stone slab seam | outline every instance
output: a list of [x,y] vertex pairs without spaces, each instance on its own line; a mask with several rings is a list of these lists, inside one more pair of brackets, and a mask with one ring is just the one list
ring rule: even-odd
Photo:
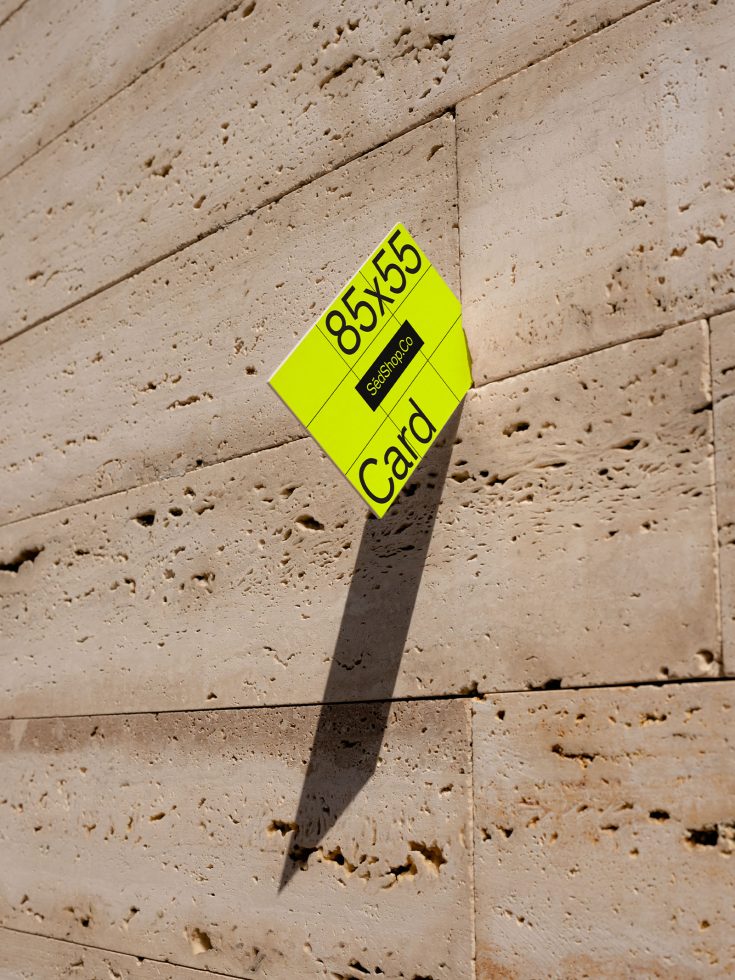
[[[468,821],[470,830],[469,891],[471,922],[471,968],[473,980],[477,977],[476,958],[476,938],[477,916],[475,881],[475,857],[474,853],[475,829],[474,770],[474,725],[470,716],[469,739],[470,769],[469,794],[469,817]],[[459,150],[458,131],[455,124],[454,134],[455,145],[456,213],[458,275],[460,304],[462,300],[461,226],[460,203]],[[456,108],[452,110],[456,119]],[[468,695],[458,695],[462,697],[472,697]]]
[[707,354],[709,365],[708,389],[712,415],[712,455],[711,460],[712,482],[712,513],[714,558],[713,564],[715,579],[715,592],[717,621],[719,625],[718,645],[716,654],[721,678],[725,678],[727,674],[724,660],[724,608],[722,596],[722,585],[720,569],[719,518],[717,460],[718,429],[714,403],[711,329],[711,321],[713,317],[707,317]]
[[[0,527],[8,527],[70,509],[85,506],[95,501],[100,501],[147,487],[154,486],[172,479],[180,479],[188,475],[251,456],[276,450],[311,437],[306,433],[299,436],[263,446],[245,453],[237,453],[167,477],[82,500],[70,505],[63,506],[6,522],[0,522]],[[579,360],[602,351],[610,350],[635,341],[625,339],[612,342],[581,354],[573,355],[506,376],[474,384],[471,390],[479,391],[490,385],[497,385],[513,378],[523,378],[548,368]],[[729,310],[719,310],[679,322],[673,322],[645,333],[634,339],[638,341],[656,339],[668,331],[698,320],[708,320]]]
[[459,293],[460,305],[462,302],[463,295],[462,290],[462,265],[461,258],[462,254],[461,241],[461,230],[462,224],[460,210],[460,187],[459,164],[459,141],[458,130],[456,124],[456,106],[451,110],[455,120],[454,136],[455,138],[455,152],[454,156],[455,162],[456,194],[456,216],[457,238],[457,250]]
[[333,706],[348,705],[355,708],[361,705],[382,703],[395,704],[420,702],[467,701],[482,703],[498,696],[531,694],[557,690],[568,692],[591,692],[602,690],[679,687],[684,685],[705,684],[717,684],[733,679],[728,676],[693,676],[656,681],[647,680],[637,681],[615,681],[585,685],[562,685],[558,687],[538,686],[494,690],[483,693],[455,693],[397,697],[386,699],[368,699],[357,701],[324,700],[247,705],[223,705],[189,708],[173,708],[96,712],[43,715],[14,715],[0,716],[0,723],[12,721],[24,722],[145,716],[212,714],[225,711],[280,711],[288,709],[321,707],[326,704]]
[[16,13],[30,1],[28,0],[21,0],[21,2],[12,10],[6,15],[0,23],[0,28],[6,24]]
[[[83,507],[95,501],[101,501],[148,487],[154,486],[217,466],[259,454],[276,450],[311,437],[305,433],[299,436],[263,446],[245,453],[237,453],[158,480],[141,483],[134,486],[78,501],[74,503],[5,522],[0,522],[0,528],[9,527],[74,508]],[[479,391],[490,385],[498,385],[513,378],[522,378],[531,376],[540,371],[563,364],[581,360],[594,354],[635,342],[656,339],[668,331],[700,320],[709,322],[712,317],[731,310],[718,310],[678,322],[673,322],[651,330],[632,340],[628,339],[618,340],[579,354],[563,358],[500,378],[496,378],[473,385],[471,390]]]
[[[469,785],[469,806],[470,810],[469,823],[471,833],[469,870],[470,904],[472,918],[471,941],[471,963],[473,980],[477,978],[477,920],[478,914],[475,875],[475,843],[476,821],[475,792],[475,779],[474,708],[472,708],[470,718],[470,728],[469,747],[471,774]],[[471,699],[479,701],[485,699],[477,697]]]
[[6,925],[0,925],[0,931],[6,931],[29,937],[47,939],[57,943],[61,943],[81,949],[91,949],[117,957],[130,959],[139,968],[145,961],[199,973],[211,978],[226,977],[232,977],[236,980],[250,980],[245,974],[239,975],[219,972],[215,973],[210,970],[189,965],[179,964],[169,960],[157,959],[149,955],[141,956],[112,949],[89,942],[81,943],[69,938],[62,939],[42,932],[33,932]]

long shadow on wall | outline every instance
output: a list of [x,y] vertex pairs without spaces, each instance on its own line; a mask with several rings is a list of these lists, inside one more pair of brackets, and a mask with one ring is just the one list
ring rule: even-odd
[[[362,536],[323,698],[320,714],[280,882],[280,892],[299,869],[303,869],[323,838],[374,773],[386,729],[395,685],[463,407],[462,403],[417,469],[412,481],[382,520],[368,517]],[[332,858],[345,861],[339,852]]]

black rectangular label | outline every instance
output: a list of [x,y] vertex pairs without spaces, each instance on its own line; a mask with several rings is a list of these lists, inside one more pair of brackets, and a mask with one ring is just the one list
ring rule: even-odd
[[423,341],[407,319],[401,326],[371,365],[356,386],[356,390],[374,412],[397,382],[423,345]]

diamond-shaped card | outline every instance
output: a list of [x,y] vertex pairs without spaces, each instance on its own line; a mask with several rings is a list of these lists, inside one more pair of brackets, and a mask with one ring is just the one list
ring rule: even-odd
[[398,223],[351,279],[269,379],[271,387],[298,418],[378,517],[384,515],[472,384],[470,361],[462,325],[460,303],[404,226]]

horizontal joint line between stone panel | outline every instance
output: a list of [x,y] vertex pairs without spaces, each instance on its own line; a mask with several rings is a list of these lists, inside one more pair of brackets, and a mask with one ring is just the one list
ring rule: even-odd
[[98,945],[91,942],[81,942],[68,938],[62,938],[42,932],[33,932],[9,925],[1,924],[0,931],[10,932],[29,937],[46,939],[68,945],[77,948],[93,950],[134,960],[139,966],[141,957],[144,962],[158,963],[162,965],[200,973],[216,980],[220,977],[231,977],[235,980],[248,980],[244,975],[225,973],[220,970],[216,972],[209,969],[201,968],[172,960],[161,960],[147,954],[135,954]]
[[[87,505],[145,488],[159,485],[175,479],[181,479],[206,470],[211,467],[246,458],[265,452],[273,451],[310,437],[306,432],[289,439],[257,447],[246,452],[212,460],[202,465],[153,480],[78,501],[4,522],[0,522],[0,528],[8,527]],[[588,351],[538,365],[519,372],[473,384],[471,391],[480,391],[491,385],[500,384],[510,380],[521,379],[539,371],[576,361],[598,353],[628,344],[658,338],[668,331],[690,323],[707,322],[714,317],[730,310],[718,310],[658,327],[634,337],[616,341]]]
[[0,529],[47,517],[67,511],[87,506],[96,502],[106,501],[119,496],[147,488],[162,485],[174,480],[182,480],[195,474],[203,472],[213,467],[226,464],[260,454],[277,450],[309,438],[309,433],[303,433],[288,439],[270,444],[263,445],[244,453],[235,454],[219,459],[214,459],[202,465],[153,480],[81,500],[5,522],[0,522]]
[[732,684],[735,688],[735,676],[693,676],[680,678],[668,678],[664,680],[617,681],[585,685],[573,685],[548,688],[543,686],[530,688],[490,690],[483,693],[454,693],[326,702],[320,701],[290,702],[254,705],[224,705],[213,707],[170,708],[138,710],[39,715],[14,715],[0,716],[0,722],[22,721],[26,722],[144,716],[205,714],[223,712],[281,711],[289,709],[348,706],[357,706],[371,704],[406,704],[424,702],[469,701],[480,703],[492,698],[511,695],[568,693],[604,690],[627,690],[645,688],[667,688],[705,684]]

